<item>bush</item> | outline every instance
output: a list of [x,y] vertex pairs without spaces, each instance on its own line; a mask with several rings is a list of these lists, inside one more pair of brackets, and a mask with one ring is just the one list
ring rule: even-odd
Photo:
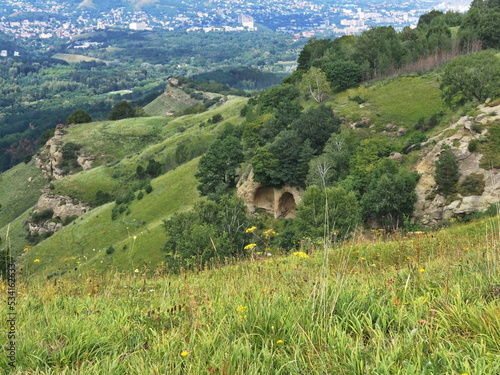
[[137,196],[137,200],[141,200],[144,196],[144,193],[141,191],[140,191]]
[[113,246],[111,244],[106,251],[106,254],[109,255],[113,254],[115,250]]
[[88,113],[81,109],[79,109],[74,112],[66,119],[66,123],[67,125],[71,124],[75,124],[88,123],[92,121],[91,117]]
[[362,104],[366,102],[367,101],[358,95],[354,95],[356,96],[350,97],[349,95],[348,100],[353,101],[359,104]]
[[223,120],[223,116],[219,113],[214,115],[207,121],[210,123],[215,124],[221,122]]
[[127,193],[119,196],[115,199],[115,203],[118,205],[126,204],[134,200],[135,199],[135,195],[134,192],[131,191]]
[[33,213],[31,216],[31,221],[38,224],[42,223],[48,220],[52,219],[54,212],[52,209],[48,209]]
[[479,196],[483,194],[485,185],[484,177],[482,174],[472,173],[468,175],[460,185],[458,191],[462,196]]
[[471,140],[468,145],[468,151],[472,153],[472,152],[476,152],[478,148],[478,141],[476,140]]
[[136,113],[134,109],[130,104],[128,101],[124,100],[115,105],[112,109],[112,110],[108,116],[109,121],[110,120],[117,120],[136,117]]
[[149,194],[153,191],[153,188],[151,184],[149,182],[145,187],[145,189],[144,187],[146,193]]
[[[301,237],[320,238],[324,236],[325,230],[324,225],[329,224],[325,231],[331,239],[343,239],[348,237],[356,228],[361,222],[361,207],[354,193],[345,191],[343,188],[329,187],[324,190],[314,185],[307,188],[303,196],[302,202],[298,206],[296,221],[297,229]],[[328,199],[327,214],[329,222],[325,222],[325,210],[326,196]]]
[[162,164],[154,159],[150,159],[146,168],[145,173],[151,177],[152,178],[154,178],[158,176],[162,173]]
[[102,205],[109,202],[113,200],[111,194],[108,193],[101,190],[98,190],[96,193],[94,201],[95,205],[98,206]]
[[79,216],[77,215],[70,215],[72,216],[67,216],[62,222],[63,226],[67,226],[68,225],[72,222],[76,220]]

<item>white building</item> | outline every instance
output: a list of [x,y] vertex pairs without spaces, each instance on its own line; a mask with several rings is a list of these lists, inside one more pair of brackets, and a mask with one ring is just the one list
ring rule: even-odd
[[254,18],[248,15],[239,15],[238,18],[238,22],[242,24],[243,27],[246,27],[250,29],[254,29]]
[[129,29],[132,30],[141,31],[146,30],[147,26],[147,24],[143,22],[134,22],[129,24]]

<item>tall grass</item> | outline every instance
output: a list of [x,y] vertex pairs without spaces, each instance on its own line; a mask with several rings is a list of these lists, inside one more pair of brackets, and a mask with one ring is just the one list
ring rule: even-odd
[[[310,258],[292,255],[224,265],[218,268],[168,275],[160,268],[156,272],[139,267],[136,272],[77,275],[48,281],[25,275],[18,288],[18,348],[17,367],[11,374],[352,374],[500,374],[500,282],[498,272],[498,218],[430,233],[412,233],[405,238],[389,239],[378,236],[372,241],[356,241],[328,250],[328,263],[322,273],[325,256],[322,246],[310,249]],[[0,367],[6,374],[9,370],[5,358],[0,356]],[[325,286],[320,295],[317,289],[323,281]]]

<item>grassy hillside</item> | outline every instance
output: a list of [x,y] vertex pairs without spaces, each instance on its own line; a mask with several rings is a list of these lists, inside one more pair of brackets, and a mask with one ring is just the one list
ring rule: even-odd
[[[23,255],[21,262],[26,266],[26,272],[48,275],[73,271],[77,268],[80,272],[94,270],[98,272],[107,269],[132,270],[138,267],[155,267],[165,258],[161,250],[166,239],[161,226],[163,220],[174,213],[191,207],[198,197],[194,175],[197,163],[196,159],[152,181],[153,191],[140,200],[134,200],[130,205],[130,214],[123,214],[113,221],[110,214],[115,203],[110,203],[96,208],[38,245]],[[116,249],[113,254],[105,254],[110,245]]]
[[180,89],[175,87],[169,86],[163,94],[159,96],[154,100],[150,103],[144,107],[145,112],[150,115],[155,116],[165,116],[169,112],[174,113],[181,110],[199,103],[194,99],[190,98],[190,96]]
[[41,170],[35,167],[33,160],[27,164],[22,163],[0,175],[0,228],[4,226],[16,218],[36,203],[40,195],[40,189],[47,185],[47,181],[42,176]]
[[[80,146],[80,152],[95,159],[92,170],[75,173],[60,180],[52,181],[51,187],[54,194],[66,195],[94,205],[98,191],[108,193],[113,197],[131,192],[137,197],[140,190],[144,194],[141,180],[137,178],[136,171],[138,166],[146,167],[152,158],[162,164],[163,174],[152,181],[153,192],[141,200],[135,199],[124,212],[112,221],[112,211],[116,204],[110,203],[96,208],[35,247],[20,260],[29,272],[53,276],[71,271],[95,270],[101,272],[106,269],[129,270],[145,264],[153,269],[165,258],[161,250],[166,239],[161,224],[163,220],[179,210],[189,209],[199,197],[194,176],[198,159],[208,148],[226,123],[239,124],[245,119],[239,114],[248,99],[229,95],[227,103],[203,113],[172,118],[150,117],[96,122],[72,126],[66,129],[64,143],[72,142]],[[422,117],[426,118],[445,109],[439,97],[439,90],[436,76],[409,76],[377,82],[335,95],[328,102],[350,121],[356,121],[369,116],[379,135],[384,128],[390,118],[399,120],[399,125],[409,128]],[[20,165],[10,172],[9,178],[4,177],[5,190],[12,194],[9,205],[21,201],[14,196],[21,193],[27,197],[16,210],[16,217],[30,208],[38,197],[38,190],[30,190],[30,195],[16,188],[34,172],[40,173],[32,167]],[[26,232],[21,222],[29,216],[27,212],[12,225],[11,237],[12,249],[15,254],[21,254],[27,243],[24,239]],[[223,122],[216,124],[210,123],[210,118],[219,113],[223,115]],[[349,99],[358,96],[367,101],[361,105]],[[405,137],[397,138],[394,132],[385,135],[403,141]],[[5,237],[7,226],[0,230],[0,235]],[[111,254],[105,254],[110,247],[115,251]],[[303,102],[305,107],[310,106],[310,102]],[[10,221],[4,218],[4,225]]]
[[[375,82],[342,92],[334,97],[334,104],[338,109],[339,115],[345,116],[354,121],[358,121],[365,117],[370,118],[373,124],[377,125],[377,129],[382,129],[388,123],[408,127],[414,124],[422,117],[427,118],[436,113],[447,110],[440,96],[438,76],[434,74],[420,76],[406,76]],[[360,104],[348,98],[360,97],[365,103]]]
[[71,64],[72,63],[79,63],[83,61],[91,61],[104,62],[106,61],[96,58],[94,58],[83,55],[71,54],[61,53],[57,53],[52,56],[55,59],[59,59],[67,62]]
[[[69,128],[65,138],[66,142],[74,142],[82,146],[82,152],[96,156],[94,164],[96,168],[70,176],[54,183],[54,192],[74,197],[87,202],[92,202],[98,190],[113,193],[123,193],[134,187],[138,182],[134,177],[138,165],[146,166],[148,161],[153,158],[164,166],[165,172],[181,164],[176,158],[176,152],[178,145],[183,142],[186,147],[187,158],[191,159],[204,153],[213,141],[218,133],[220,128],[229,122],[235,124],[241,123],[242,119],[238,114],[247,99],[238,97],[231,97],[224,106],[201,114],[184,116],[178,118],[168,119],[161,117],[152,117],[120,120],[115,122],[106,122],[83,124]],[[206,124],[209,118],[218,112],[223,113],[224,121],[219,124]]]
[[[162,226],[163,220],[176,212],[188,209],[199,199],[195,174],[200,154],[204,152],[227,121],[237,124],[242,121],[239,112],[246,99],[233,97],[222,107],[205,113],[172,119],[156,117],[129,119],[113,122],[108,121],[76,125],[67,129],[64,141],[77,143],[85,155],[95,155],[95,168],[68,176],[63,179],[52,182],[54,193],[68,196],[91,203],[99,190],[115,195],[133,191],[136,199],[129,204],[127,212],[121,213],[116,219],[112,219],[113,202],[97,207],[39,244],[21,257],[20,261],[26,268],[26,272],[52,276],[76,271],[86,273],[92,270],[99,272],[109,269],[128,270],[146,266],[155,269],[166,257],[161,250],[166,240]],[[138,165],[145,166],[152,157],[163,165],[166,172],[151,181],[153,192],[146,194],[135,174]],[[188,151],[186,162],[176,162],[176,149],[182,142]],[[20,254],[28,242],[18,239],[11,245],[14,254]],[[219,124],[206,124],[207,119],[222,110],[224,121]],[[111,255],[106,252],[112,246],[114,251]],[[139,194],[143,195],[142,199],[137,198]]]
[[[473,374],[496,374],[500,372],[499,290],[500,280],[498,270],[499,218],[430,233],[417,232],[397,239],[386,238],[381,231],[373,242],[355,242],[327,251],[306,247],[300,252],[283,257],[277,256],[231,265],[218,269],[165,276],[161,270],[150,276],[144,266],[123,272],[80,276],[77,271],[70,277],[57,281],[26,278],[18,284],[17,368],[12,374],[36,373],[41,374],[134,374],[157,373],[180,374]],[[8,370],[6,356],[1,356],[0,369]],[[97,242],[101,232],[87,234]],[[1,304],[0,314],[6,314],[6,304]]]

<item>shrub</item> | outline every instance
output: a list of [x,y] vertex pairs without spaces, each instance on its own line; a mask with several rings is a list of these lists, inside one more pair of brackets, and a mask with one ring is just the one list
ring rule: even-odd
[[153,188],[151,184],[149,182],[145,187],[145,189],[144,187],[146,193],[149,194],[153,191]]
[[85,111],[81,109],[79,109],[74,112],[66,119],[66,123],[67,125],[71,124],[75,124],[88,123],[92,121],[91,116]]
[[101,190],[98,190],[96,193],[94,201],[95,205],[98,206],[102,205],[111,201],[112,201],[112,197],[111,194],[108,193]]
[[474,124],[471,126],[471,130],[477,133],[482,133],[482,127],[478,124]]
[[485,185],[484,177],[482,174],[472,173],[468,175],[460,185],[458,191],[461,195],[466,196],[478,196],[483,194]]
[[159,176],[162,172],[162,164],[154,159],[150,159],[146,168],[145,173],[151,177],[153,178]]
[[31,215],[31,221],[35,223],[42,223],[52,218],[54,213],[52,209],[47,209],[40,211],[36,212]]
[[354,95],[356,96],[350,97],[349,95],[348,100],[355,102],[359,104],[362,104],[366,102],[367,101],[358,95]]
[[31,154],[29,154],[25,156],[23,160],[24,164],[28,164],[32,159],[33,155]]
[[223,116],[219,113],[214,115],[207,121],[213,124],[215,124],[221,122],[223,120]]
[[106,251],[106,254],[109,255],[113,254],[115,250],[113,246],[111,244]]
[[476,140],[471,140],[468,145],[468,151],[472,153],[472,152],[476,152],[478,148],[478,141]]
[[115,199],[115,203],[118,205],[126,204],[134,200],[135,199],[135,195],[134,192],[131,191],[127,193],[119,196]]
[[78,218],[78,215],[70,215],[72,216],[67,216],[62,222],[63,226],[67,226],[68,225],[72,222]]
[[141,200],[144,196],[144,193],[141,191],[140,191],[137,196],[137,200]]

